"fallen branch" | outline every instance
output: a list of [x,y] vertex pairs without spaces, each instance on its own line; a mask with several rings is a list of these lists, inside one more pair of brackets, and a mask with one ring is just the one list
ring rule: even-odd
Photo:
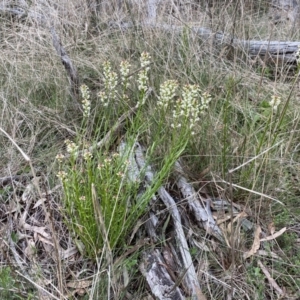
[[[163,202],[167,208],[171,216],[173,221],[177,244],[178,248],[180,252],[183,265],[183,269],[187,271],[184,277],[183,275],[183,280],[188,291],[193,297],[197,297],[201,290],[194,266],[192,260],[188,245],[183,229],[181,222],[181,218],[175,201],[166,190],[163,186],[158,189],[158,194],[160,198]],[[154,181],[154,174],[149,166],[146,168],[146,164],[143,153],[142,147],[137,142],[136,147],[136,160],[140,170],[145,170],[145,179],[148,184],[152,185]]]
[[[159,23],[147,22],[142,23],[142,27],[153,29],[157,29],[169,32],[181,33],[188,28],[189,29],[204,42],[207,42],[216,46],[228,46],[247,54],[252,59],[259,57],[266,63],[272,63],[277,65],[286,64],[297,65],[297,52],[300,46],[300,42],[296,41],[285,41],[253,40],[243,40],[221,32],[213,32],[210,28],[194,26],[189,27],[188,25],[184,26],[171,25]],[[129,23],[125,23],[119,26],[124,30],[132,28],[133,24]]]
[[283,291],[272,277],[268,270],[267,269],[262,263],[259,259],[258,262],[258,264],[261,269],[269,282],[269,283],[276,291],[281,297],[284,295],[284,291]]
[[53,26],[51,26],[50,31],[52,35],[53,45],[57,53],[60,57],[62,63],[65,69],[66,70],[71,82],[71,93],[73,97],[73,99],[78,101],[79,97],[79,88],[80,84],[79,79],[76,68],[74,66],[64,47],[62,46],[61,41],[58,36]]
[[222,233],[215,221],[212,214],[210,207],[210,203],[208,200],[206,206],[201,205],[197,197],[197,194],[193,187],[189,184],[182,174],[183,174],[182,168],[179,162],[175,162],[175,169],[177,172],[177,179],[176,183],[181,192],[181,193],[186,201],[188,206],[193,213],[198,223],[205,228],[208,233],[214,236],[221,241],[223,241]]

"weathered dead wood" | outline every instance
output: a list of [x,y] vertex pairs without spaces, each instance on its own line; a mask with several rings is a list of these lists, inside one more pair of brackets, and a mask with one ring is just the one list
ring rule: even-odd
[[221,241],[223,242],[222,233],[215,221],[212,215],[210,208],[209,202],[208,200],[207,205],[200,204],[197,194],[193,187],[189,184],[182,174],[183,174],[183,170],[179,162],[175,162],[175,169],[177,172],[177,179],[176,183],[180,190],[184,198],[187,202],[188,206],[193,213],[198,223],[205,228],[208,233],[214,236]]
[[188,245],[183,229],[181,222],[181,218],[178,209],[174,200],[170,195],[165,189],[166,188],[162,187],[157,191],[160,197],[168,209],[173,219],[176,237],[177,237],[178,247],[180,251],[183,262],[184,272],[186,269],[186,275],[183,279],[189,291],[194,298],[197,294],[200,289],[200,286],[198,281],[196,272],[193,264]]
[[167,270],[164,262],[159,250],[154,250],[144,254],[143,261],[140,266],[140,270],[145,277],[154,296],[161,300],[183,300],[186,298],[182,294],[180,290],[175,284],[175,283],[170,276]]
[[50,31],[52,35],[53,45],[57,53],[58,54],[65,69],[66,70],[71,82],[71,93],[75,101],[79,99],[79,87],[80,83],[79,82],[79,78],[77,74],[77,71],[65,49],[61,43],[61,41],[58,36],[53,26],[51,26]]
[[[185,276],[183,276],[183,280],[188,292],[191,294],[193,299],[197,299],[200,292],[201,294],[201,290],[197,276],[193,263],[186,238],[184,232],[181,222],[181,218],[175,201],[163,186],[158,189],[158,194],[160,198],[163,202],[167,208],[171,216],[173,221],[175,234],[178,248],[180,252],[183,265],[183,271],[185,272]],[[148,184],[151,185],[153,184],[155,176],[151,169],[146,163],[144,158],[142,146],[136,143],[136,147],[135,154],[136,162],[140,169],[145,171],[145,179]]]
[[[164,259],[168,261],[167,257],[172,257],[172,253],[163,258],[159,250],[150,250],[143,256],[146,257],[140,267],[150,287],[153,294],[159,299],[185,299],[178,287],[183,280],[186,293],[191,295],[193,299],[205,299],[201,291],[196,272],[191,257],[186,239],[181,222],[181,218],[178,209],[174,200],[164,188],[160,187],[158,191],[159,198],[161,199],[167,208],[172,218],[176,239],[176,243],[179,250],[182,263],[182,267],[177,261],[177,268],[171,267],[171,263],[163,261]],[[143,191],[141,193],[145,192],[145,188],[153,184],[155,176],[150,167],[145,160],[142,147],[137,141],[133,147],[129,148],[125,141],[121,141],[119,148],[120,155],[128,154],[128,180],[135,182],[140,179],[142,173],[145,179]],[[147,225],[149,235],[154,241],[158,240],[156,233],[157,217],[153,214]],[[177,278],[173,273],[176,268],[180,273]],[[139,201],[140,193],[135,201]],[[165,248],[164,254],[167,252]],[[200,294],[202,298],[198,298]]]
[[[280,64],[288,63],[293,64],[297,64],[296,54],[299,48],[300,42],[284,41],[275,41],[243,40],[221,32],[213,32],[211,29],[202,27],[193,26],[189,28],[199,36],[202,40],[212,42],[215,44],[229,46],[247,53],[250,58],[255,58],[258,56],[265,62]],[[156,23],[156,13],[158,2],[154,0],[147,0],[148,17],[144,22],[143,26],[166,30],[179,33],[188,28],[188,26],[176,26]],[[287,2],[293,12],[293,16],[289,16],[289,18],[294,24],[296,19],[299,19],[299,6],[295,0],[273,0],[273,5],[276,1],[278,7],[278,2],[282,8],[286,8]],[[123,26],[131,26],[130,24],[124,25]]]
[[[243,40],[235,38],[227,34],[220,32],[214,32],[208,28],[198,27],[190,27],[191,31],[194,33],[205,42],[213,43],[215,45],[220,45],[229,46],[241,51],[245,53],[252,59],[259,57],[264,61],[272,62],[276,64],[283,63],[296,64],[297,60],[296,54],[300,46],[300,42],[294,41],[273,41],[247,40]],[[154,28],[170,31],[182,32],[185,27],[180,26],[176,26],[161,24],[155,24],[147,24],[147,26]]]
[[[148,16],[151,16],[144,21],[141,25],[144,28],[161,30],[169,32],[174,32],[179,34],[183,32],[183,30],[189,29],[202,40],[216,46],[229,46],[246,54],[252,59],[259,57],[264,61],[271,62],[275,64],[296,64],[297,62],[296,54],[300,46],[300,42],[296,41],[282,41],[260,40],[242,40],[222,32],[214,32],[210,29],[205,27],[190,26],[192,27],[185,26],[181,26],[158,23],[155,21],[156,13],[154,12],[153,3],[150,4]],[[117,26],[123,30],[132,28],[135,25],[131,23],[123,23]]]

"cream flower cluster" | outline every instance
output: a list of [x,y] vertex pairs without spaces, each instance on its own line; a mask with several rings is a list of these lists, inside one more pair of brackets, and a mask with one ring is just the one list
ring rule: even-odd
[[174,128],[179,128],[186,124],[187,124],[193,136],[195,134],[194,130],[193,130],[196,124],[200,119],[199,115],[204,113],[204,112],[208,107],[208,105],[211,100],[211,96],[207,92],[201,93],[200,88],[196,85],[187,85],[183,87],[182,98],[177,101],[175,107],[173,111],[173,120],[174,122],[170,125]]
[[103,64],[103,71],[104,79],[105,91],[99,92],[98,95],[100,99],[104,106],[108,106],[108,101],[112,101],[116,100],[116,95],[117,97],[116,90],[118,80],[118,76],[117,73],[112,71],[111,65],[112,64],[108,61]]
[[83,100],[82,101],[83,113],[84,117],[88,117],[90,114],[91,105],[90,98],[90,92],[88,87],[84,84],[85,85],[81,85],[80,89]]
[[121,79],[122,84],[125,90],[128,88],[130,84],[126,77],[128,77],[131,65],[130,64],[128,61],[122,61],[120,65],[120,69]]
[[172,101],[176,94],[176,91],[178,87],[178,85],[177,81],[173,80],[167,80],[169,81],[165,81],[160,87],[160,95],[158,99],[157,105],[163,108],[163,109],[167,109],[167,108]]
[[278,96],[274,95],[271,97],[271,101],[270,99],[269,103],[275,113],[277,111],[278,107],[279,106],[281,102],[281,98]]
[[148,77],[148,73],[150,69],[151,57],[149,53],[145,52],[144,51],[141,55],[140,61],[142,69],[138,74],[138,90],[144,93],[147,91],[148,87],[147,88]]
[[67,148],[67,152],[70,154],[75,155],[79,154],[78,153],[79,146],[77,145],[73,142],[69,140],[66,140],[65,143]]

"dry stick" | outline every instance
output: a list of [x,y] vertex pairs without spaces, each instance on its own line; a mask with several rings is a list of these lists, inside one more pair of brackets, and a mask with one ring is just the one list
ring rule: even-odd
[[[88,149],[89,152],[93,152],[95,150],[107,145],[110,141],[111,137],[115,135],[118,131],[120,131],[124,124],[122,123],[127,119],[131,116],[131,115],[135,113],[138,107],[139,106],[135,106],[135,107],[131,109],[120,117],[119,118],[113,126],[99,142],[95,145],[90,146]],[[78,157],[82,156],[86,150],[83,150],[78,152]],[[72,154],[68,153],[64,155],[65,158],[69,158],[71,155]],[[1,186],[1,177],[0,179],[0,188]]]
[[[185,236],[181,222],[181,218],[178,209],[174,200],[166,190],[163,186],[158,189],[158,194],[165,205],[168,209],[172,217],[174,223],[175,231],[177,239],[178,247],[180,251],[183,262],[183,267],[186,271],[186,275],[184,280],[190,293],[192,294],[193,298],[198,296],[197,295],[201,289],[199,284],[194,266],[192,260],[188,245]],[[146,164],[142,150],[142,147],[137,143],[136,153],[136,157],[137,163],[141,170],[145,170]],[[148,184],[152,185],[154,180],[154,175],[149,165],[145,173],[145,179]]]
[[[111,285],[112,286],[113,290],[117,290],[117,281],[115,277],[114,270],[114,265],[112,250],[110,246],[110,244],[108,234],[109,229],[106,228],[103,215],[100,204],[101,200],[101,199],[98,198],[94,183],[92,183],[91,188],[93,205],[94,209],[95,218],[97,222],[101,232],[103,241],[103,247],[101,255],[99,262],[101,262],[104,254],[105,252],[106,258],[106,266],[108,266],[108,271],[107,271],[109,283],[108,281],[108,294],[109,296],[110,290]],[[110,297],[108,296],[108,300]]]
[[94,183],[92,183],[91,188],[92,194],[92,198],[94,210],[94,215],[96,222],[97,222],[100,229],[101,235],[102,233],[104,248],[103,246],[100,262],[102,259],[102,257],[105,252],[108,267],[109,266],[112,266],[113,261],[112,252],[109,241],[108,237],[108,233],[106,228],[105,223],[101,209],[100,203],[101,199],[99,200],[96,191]]
[[160,197],[168,209],[173,219],[178,244],[183,262],[184,269],[187,269],[186,274],[185,281],[187,285],[189,290],[193,296],[197,295],[197,290],[200,290],[200,286],[197,277],[193,264],[189,249],[181,223],[181,218],[178,209],[174,200],[170,195],[165,189],[166,188],[162,187],[157,191]]
[[57,300],[61,300],[61,298],[57,298],[57,297],[53,295],[45,289],[37,284],[37,283],[32,280],[31,280],[29,276],[28,277],[17,271],[16,272],[16,273],[25,279],[33,285],[38,289],[41,290],[41,291],[49,296],[53,299]]
[[52,35],[53,45],[57,53],[60,57],[63,65],[68,74],[71,81],[71,91],[73,98],[73,100],[77,100],[78,102],[79,94],[79,80],[76,69],[73,65],[71,60],[66,51],[62,45],[60,40],[53,26],[51,26],[50,31]]
[[[60,292],[63,293],[62,274],[62,270],[60,258],[59,253],[59,244],[56,237],[55,232],[55,230],[53,224],[50,219],[44,202],[42,202],[42,206],[45,214],[45,221],[50,225],[52,233],[53,240],[55,245],[55,252],[57,261],[58,269],[58,281]],[[7,137],[18,150],[26,161],[27,161],[29,165],[34,179],[36,179],[37,178],[35,170],[32,164],[32,162],[29,156],[20,148],[9,134],[0,127],[0,131]],[[43,195],[41,191],[40,187],[38,183],[38,180],[33,180],[33,182],[36,188],[41,199],[43,198]]]
[[[93,152],[96,149],[103,148],[101,147],[107,146],[107,145],[110,141],[111,137],[115,135],[118,131],[120,131],[124,124],[123,124],[126,119],[127,119],[137,111],[138,107],[138,105],[136,105],[136,106],[125,113],[120,117],[119,118],[113,126],[99,142],[95,145],[93,145],[90,147],[88,149],[89,152]],[[85,151],[79,151],[78,154],[78,156],[82,156],[84,152]],[[67,158],[71,156],[70,154],[66,154],[65,157]]]
[[[119,131],[122,127],[123,126],[123,122],[136,112],[139,106],[137,104],[136,106],[125,113],[119,118],[115,124],[108,132],[101,141],[98,142],[96,146],[97,148],[101,148],[102,147],[108,143],[112,135]],[[89,151],[91,151],[95,148],[93,146],[89,148]]]
[[236,184],[231,183],[224,180],[222,180],[220,181],[230,186],[231,185],[233,187],[244,190],[251,193],[258,195],[265,198],[270,199],[282,205],[283,206],[285,206],[284,203],[283,203],[277,199],[263,193],[258,192],[254,190],[249,189]]
[[267,269],[262,263],[259,259],[258,261],[258,264],[263,272],[267,278],[271,286],[277,291],[280,296],[284,295],[284,293],[282,289],[280,288],[276,282],[272,277]]

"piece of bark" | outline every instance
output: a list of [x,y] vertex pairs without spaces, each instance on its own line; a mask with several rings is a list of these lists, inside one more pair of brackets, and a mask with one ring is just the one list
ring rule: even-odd
[[223,241],[222,233],[215,221],[212,215],[209,203],[208,201],[206,206],[201,205],[197,197],[197,194],[193,187],[189,184],[182,174],[183,174],[183,170],[179,162],[175,162],[175,168],[177,172],[177,178],[176,183],[180,190],[183,197],[187,202],[188,207],[193,213],[196,219],[201,226],[203,226],[206,231],[210,234],[215,236],[218,240]]
[[163,259],[158,249],[149,252],[144,254],[143,261],[140,266],[140,270],[145,277],[153,294],[157,299],[162,300],[183,300],[186,298],[182,294],[180,290],[175,284],[175,283],[170,276],[167,270]]
[[194,298],[197,294],[197,290],[200,290],[200,286],[198,280],[194,267],[184,232],[182,226],[181,222],[181,218],[175,202],[168,192],[166,191],[164,187],[158,189],[158,193],[163,202],[169,210],[173,220],[175,232],[179,250],[181,254],[181,257],[183,261],[183,267],[185,271],[186,269],[186,274],[184,278],[183,278],[187,288],[189,292]]

